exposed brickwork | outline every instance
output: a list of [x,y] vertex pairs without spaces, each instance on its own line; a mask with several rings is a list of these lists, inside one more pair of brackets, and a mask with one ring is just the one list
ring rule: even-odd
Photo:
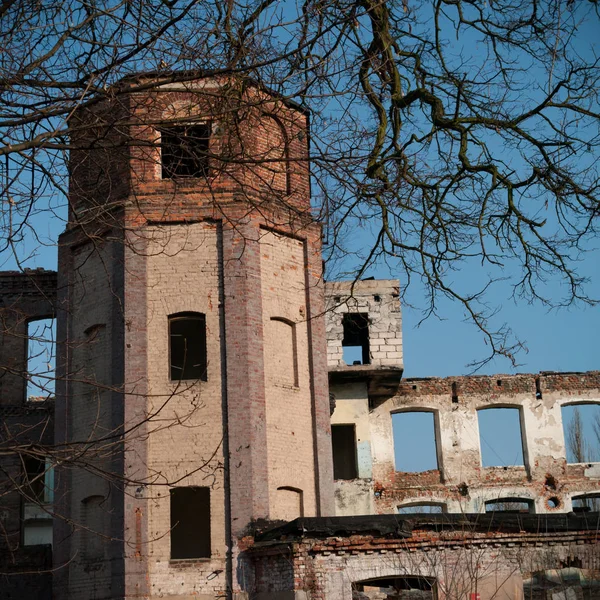
[[327,306],[327,332],[328,364],[330,368],[342,367],[346,368],[343,358],[343,350],[342,341],[344,336],[343,315],[347,313],[361,313],[369,315],[368,319],[370,364],[376,367],[384,366],[402,368],[403,364],[402,343],[402,324],[399,294],[399,282],[395,280],[367,280],[352,282],[328,282],[326,286]]
[[52,444],[54,401],[40,389],[38,399],[26,399],[27,369],[28,321],[53,317],[56,309],[56,272],[27,269],[23,272],[0,272],[0,566],[0,596],[7,598],[30,598],[34,600],[46,600],[50,598],[51,582],[51,550],[49,546],[25,546],[25,516],[29,514],[31,508],[36,508],[44,519],[48,515],[19,487],[23,484],[24,463],[30,455],[40,456],[38,449]]
[[[61,386],[58,439],[87,438],[115,426],[132,431],[103,458],[103,466],[124,474],[129,483],[101,481],[86,468],[63,474],[62,507],[72,519],[73,535],[63,526],[55,565],[68,565],[69,577],[56,593],[58,597],[164,596],[223,595],[226,589],[242,590],[251,572],[226,564],[228,551],[238,563],[235,540],[254,519],[331,511],[332,487],[324,333],[322,297],[320,228],[310,216],[307,115],[277,97],[241,82],[211,80],[122,95],[77,114],[71,165],[71,212],[69,229],[62,239],[61,273],[68,290],[62,309],[72,350],[64,365],[67,383]],[[211,487],[211,558],[199,561],[171,561],[169,488],[174,484]],[[210,122],[209,169],[206,178],[163,179],[160,158],[160,127],[171,120]],[[206,382],[169,382],[168,316],[180,312],[200,312],[206,319],[208,369]],[[81,526],[87,494],[106,498],[105,537],[111,539],[97,568],[90,570],[85,563],[86,528]],[[271,359],[280,341],[270,327],[272,317],[282,317],[294,324],[293,349],[296,367],[291,380],[281,387]],[[96,388],[108,388],[85,401],[90,363]],[[289,407],[296,404],[303,416],[289,432]],[[100,233],[100,244],[90,244],[90,230]],[[87,414],[91,408],[104,406],[92,422]],[[291,470],[301,464],[301,475],[290,477]],[[94,334],[91,347],[81,336]],[[289,500],[299,490],[302,499]]]
[[332,537],[316,538],[307,535],[299,539],[293,536],[279,542],[259,542],[251,551],[256,563],[256,593],[295,591],[307,591],[310,598],[333,600],[352,598],[352,583],[383,577],[405,576],[428,577],[436,582],[437,597],[441,599],[468,598],[470,593],[478,591],[482,600],[503,597],[513,599],[522,599],[523,581],[533,573],[562,568],[573,563],[584,569],[596,570],[598,566],[598,534],[593,527],[578,531],[545,532],[526,532],[500,533],[494,530],[480,531],[467,521],[461,526],[452,525],[443,529],[430,526],[421,528],[417,519],[408,538],[394,535],[353,534],[349,531]]

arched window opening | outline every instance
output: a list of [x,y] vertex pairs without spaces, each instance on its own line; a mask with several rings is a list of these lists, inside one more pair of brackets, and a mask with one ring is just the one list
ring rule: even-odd
[[290,521],[296,518],[304,516],[304,505],[303,492],[301,489],[290,486],[282,486],[277,488],[277,513],[274,518]]
[[414,503],[410,503],[398,506],[398,514],[440,514],[446,512],[447,508],[445,503],[427,502],[416,502]]
[[370,599],[377,599],[384,598],[387,600],[434,600],[437,598],[436,587],[436,582],[434,578],[426,577],[415,575],[404,575],[402,576],[396,576],[376,578],[355,582],[352,583],[353,598]]
[[82,525],[82,546],[83,554],[86,560],[90,561],[102,559],[104,555],[104,550],[108,538],[106,530],[106,526],[109,521],[107,517],[107,505],[105,497],[100,495],[93,495],[86,498],[82,501],[82,513],[81,517]]
[[169,316],[169,328],[170,346],[169,350],[170,360],[170,379],[174,381],[185,380],[207,380],[207,362],[206,329],[205,315],[200,313],[186,312]]
[[287,194],[291,193],[290,159],[288,135],[284,125],[276,115],[265,113],[258,128],[264,147],[260,157],[265,175],[265,183],[270,190]]
[[567,462],[572,464],[579,463],[587,463],[600,461],[600,404],[594,403],[572,404],[562,406],[561,411],[566,450]]
[[573,511],[577,513],[594,512],[600,512],[600,493],[595,493],[593,494],[584,494],[572,497],[572,503]]
[[439,469],[437,446],[436,424],[435,414],[430,411],[407,411],[392,414],[392,424],[394,444],[395,464],[396,471],[405,472],[420,472]]
[[520,409],[515,407],[488,407],[477,410],[480,439],[481,458],[483,467],[501,467],[520,466],[524,465],[524,448]]
[[55,386],[56,320],[53,316],[29,320],[27,324],[27,376],[26,397],[28,401],[42,401],[54,397]]
[[516,498],[506,497],[508,498],[502,498],[490,500],[485,502],[485,513],[493,513],[497,512],[517,514],[529,514],[533,513],[533,501],[528,499]]

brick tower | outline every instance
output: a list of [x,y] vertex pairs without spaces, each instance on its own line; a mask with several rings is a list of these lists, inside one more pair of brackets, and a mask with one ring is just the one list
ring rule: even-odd
[[307,114],[300,108],[247,81],[204,79],[165,84],[150,75],[125,82],[108,98],[79,111],[71,123],[70,221],[60,241],[58,338],[61,343],[56,406],[56,443],[66,443],[65,467],[56,471],[57,522],[54,537],[56,599],[243,597],[252,592],[253,575],[239,543],[255,522],[332,514],[333,495],[321,263],[320,228],[310,216]]

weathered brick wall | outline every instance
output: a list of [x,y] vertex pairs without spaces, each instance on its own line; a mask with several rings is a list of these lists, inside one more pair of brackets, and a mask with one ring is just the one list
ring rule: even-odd
[[[74,245],[65,244],[61,252],[62,260],[60,275],[66,298],[60,316],[62,326],[66,325],[66,342],[60,348],[59,359],[64,369],[57,386],[57,404],[62,409],[57,415],[56,442],[79,442],[82,446],[67,447],[64,457],[69,468],[57,468],[57,513],[62,517],[55,522],[55,563],[61,572],[68,564],[68,582],[55,588],[56,598],[71,597],[110,598],[113,572],[118,570],[117,564],[120,548],[110,540],[123,539],[114,535],[115,515],[120,499],[120,476],[114,468],[114,462],[121,449],[113,419],[116,407],[122,400],[117,357],[114,352],[113,341],[119,323],[123,322],[123,308],[119,298],[118,272],[122,266],[119,260],[120,243],[102,238]],[[90,543],[101,548],[100,554],[91,556],[85,547]]]
[[0,272],[0,404],[22,404],[25,400],[26,389],[27,349],[27,321],[43,318],[54,317],[56,308],[56,273],[52,271],[26,269],[24,272]]
[[346,531],[335,536],[317,539],[307,535],[300,540],[294,537],[278,542],[258,543],[252,550],[256,564],[256,593],[271,594],[271,598],[285,598],[284,593],[294,590],[297,598],[306,595],[312,599],[327,600],[351,600],[353,583],[379,578],[418,577],[435,581],[437,599],[454,600],[478,592],[482,600],[492,600],[500,597],[512,600],[523,600],[523,582],[533,573],[550,570],[556,576],[558,569],[573,565],[596,574],[600,561],[597,544],[598,534],[593,530],[552,532],[552,525],[537,531],[502,533],[495,527],[482,531],[465,522],[464,526],[428,527],[422,528],[416,523],[409,537],[405,539],[392,535],[363,534]]
[[[140,549],[148,557],[150,595],[164,596],[202,592],[217,595],[225,589],[225,559],[226,555],[224,477],[221,341],[220,271],[218,249],[218,229],[215,223],[208,222],[195,224],[145,228],[143,234],[146,240],[147,311],[146,316],[147,348],[147,413],[150,419],[148,430],[146,474],[163,486],[149,484],[143,494],[146,498],[148,547]],[[169,486],[210,486],[211,558],[197,561],[171,561]],[[205,314],[208,368],[206,381],[170,381],[168,316],[179,312],[194,312]],[[132,535],[129,559],[135,560],[135,541]]]
[[[310,215],[307,114],[277,97],[235,82],[216,80],[166,86],[154,91],[124,95],[79,117],[80,149],[73,152],[71,194],[77,210],[62,241],[61,268],[64,280],[77,290],[83,287],[72,255],[90,239],[81,225],[81,215],[87,215],[102,239],[115,240],[113,255],[79,265],[92,281],[104,279],[106,288],[93,296],[110,312],[105,339],[96,346],[110,348],[101,360],[111,360],[110,425],[130,431],[110,459],[112,472],[126,475],[110,496],[110,581],[97,570],[85,581],[77,575],[77,563],[57,574],[57,595],[109,594],[144,596],[220,595],[226,589],[226,544],[245,531],[252,520],[293,510],[289,495],[279,498],[277,487],[296,487],[285,471],[300,456],[304,462],[302,486],[304,510],[314,514],[332,512],[330,433],[324,327],[320,230]],[[169,485],[211,485],[212,558],[201,561],[170,561]],[[168,315],[180,311],[200,311],[207,316],[208,380],[186,389],[174,388],[168,377]],[[205,178],[161,179],[159,126],[174,119],[184,122],[210,122],[209,171]],[[285,432],[280,425],[289,426],[289,406],[276,397],[272,371],[265,369],[266,338],[272,346],[278,342],[263,326],[272,313],[296,318],[297,394],[302,415],[299,431]],[[64,566],[85,538],[69,535],[76,525],[78,492],[73,492],[72,475],[64,475],[61,485],[62,507],[73,523],[59,527],[63,542],[56,565]],[[74,381],[61,389],[57,439],[72,440],[69,394],[85,395],[85,385]],[[63,334],[69,338],[74,320],[95,314],[81,294],[64,297]],[[66,372],[85,371],[87,358],[77,348],[64,366]],[[286,240],[273,254],[274,263],[262,256],[264,238]],[[235,590],[252,574],[236,565],[231,570]],[[102,127],[107,134],[95,151],[84,138]],[[111,170],[111,176],[94,190],[94,180]],[[276,269],[262,281],[262,269]],[[274,463],[270,472],[268,447]],[[267,410],[267,387],[272,408]]]
[[399,295],[399,282],[395,280],[367,280],[353,282],[335,281],[326,283],[327,310],[326,314],[327,330],[328,364],[330,368],[346,366],[343,360],[343,348],[342,343],[344,332],[342,320],[345,313],[368,313],[369,329],[370,364],[377,367],[389,366],[403,368],[402,341],[402,322]]
[[[269,518],[291,520],[299,516],[316,515],[314,438],[306,313],[306,267],[303,241],[264,230],[260,239],[261,263],[261,282],[264,337],[267,445],[270,509]],[[291,490],[279,488],[294,488],[300,497],[293,506]],[[294,418],[289,419],[292,406]],[[303,514],[296,512],[301,505]]]
[[39,451],[45,445],[52,446],[54,401],[46,392],[38,391],[46,400],[30,400],[26,398],[27,374],[28,321],[37,319],[53,317],[56,309],[56,272],[27,269],[23,272],[0,272],[0,548],[1,596],[8,598],[48,599],[51,587],[51,548],[47,546],[24,546],[23,504],[36,502],[23,486],[24,460],[31,455],[43,458]]

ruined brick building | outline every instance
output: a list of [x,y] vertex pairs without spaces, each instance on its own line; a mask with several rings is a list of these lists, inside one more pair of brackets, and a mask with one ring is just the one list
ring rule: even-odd
[[[568,464],[561,420],[562,405],[600,402],[600,372],[413,380],[403,377],[401,314],[398,281],[323,282],[320,225],[311,217],[308,115],[302,108],[248,82],[214,79],[156,86],[152,77],[139,77],[102,102],[80,110],[73,118],[68,225],[61,237],[58,270],[0,274],[2,324],[1,399],[3,575],[0,597],[74,599],[161,598],[335,599],[370,598],[567,600],[600,597],[597,542],[598,513],[587,510],[599,492],[600,464]],[[518,410],[523,444],[523,466],[482,467],[477,412],[497,405]],[[26,397],[28,325],[48,316],[57,318],[57,373],[55,398]],[[437,459],[433,469],[402,473],[394,458],[393,418],[422,411],[431,416]],[[351,362],[343,356],[348,347],[357,351]]]

